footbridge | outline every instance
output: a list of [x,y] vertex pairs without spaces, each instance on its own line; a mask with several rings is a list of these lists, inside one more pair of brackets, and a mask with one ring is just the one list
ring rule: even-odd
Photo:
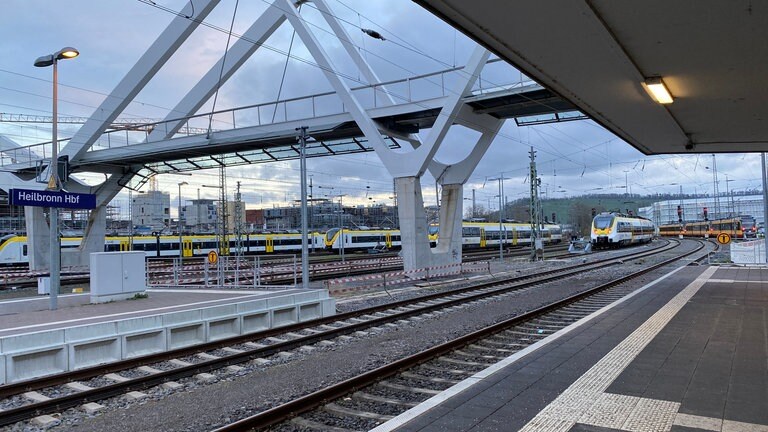
[[[478,46],[465,66],[383,83],[353,44],[324,0],[313,1],[368,84],[351,88],[335,68],[328,55],[302,17],[295,3],[288,0],[276,0],[228,50],[162,121],[119,130],[109,127],[216,6],[219,0],[192,0],[164,31],[81,128],[69,139],[23,146],[0,136],[0,177],[4,188],[44,189],[49,174],[52,145],[57,145],[58,154],[69,157],[71,173],[104,173],[108,179],[98,186],[87,186],[72,178],[64,187],[70,191],[97,194],[97,208],[91,212],[82,245],[62,251],[62,265],[88,265],[89,253],[103,250],[106,206],[123,188],[139,188],[151,175],[299,158],[296,128],[305,127],[312,138],[306,149],[308,158],[375,151],[395,180],[398,196],[405,269],[460,262],[462,187],[507,118],[522,124],[565,121],[586,118],[571,103],[528,79],[506,84],[482,82],[483,69],[500,61]],[[295,30],[334,90],[330,92],[213,112],[199,112],[200,108],[279,27],[287,22]],[[437,249],[429,249],[420,180],[428,169],[443,187],[441,214],[441,242]],[[450,127],[458,124],[480,132],[480,137],[465,160],[447,166],[434,158]],[[42,208],[25,208],[31,269],[47,269],[48,228]],[[425,139],[416,134],[423,129],[430,129]]]

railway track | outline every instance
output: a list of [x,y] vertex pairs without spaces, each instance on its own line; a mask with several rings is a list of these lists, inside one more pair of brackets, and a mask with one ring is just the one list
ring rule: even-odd
[[696,253],[705,247],[702,241],[697,249],[650,266],[641,270],[569,297],[498,323],[377,368],[217,429],[216,432],[267,430],[278,432],[299,430],[336,431],[369,430],[501,360],[537,342],[636,290],[624,284],[649,272]]
[[[375,258],[370,255],[348,256],[344,265],[334,261],[339,256],[333,255],[323,255],[310,258],[310,280],[314,281],[368,274],[372,272],[387,272],[403,270],[396,253],[376,254],[375,259],[381,262],[373,264],[358,264]],[[265,260],[266,266],[261,268],[260,283],[267,285],[282,285],[294,283],[296,278],[301,278],[295,272],[293,259],[275,258]],[[37,276],[47,276],[47,272],[41,272],[32,276],[24,276],[29,273],[28,268],[16,267],[12,269],[7,268],[0,272],[0,289],[37,287]],[[202,264],[185,264],[183,270],[186,282],[178,284],[197,285],[216,278],[207,274]],[[172,264],[164,265],[155,264],[148,266],[148,276],[158,280],[158,284],[175,285],[177,280],[173,275],[175,268]],[[85,271],[77,271],[70,274],[62,273],[62,282],[67,285],[89,283],[89,273]],[[463,261],[470,262],[498,257],[498,251],[480,251],[465,253]],[[238,283],[245,286],[253,285],[254,269],[242,268],[242,278],[238,278]],[[545,258],[553,258],[567,256],[567,246],[548,248]],[[505,250],[505,257],[528,257],[529,251],[521,249]],[[223,282],[231,284],[235,282],[234,277],[226,277]],[[387,263],[388,259],[396,262]]]
[[315,321],[296,324],[255,334],[246,335],[160,354],[103,365],[24,382],[0,386],[0,404],[6,408],[0,417],[0,426],[24,421],[39,415],[53,413],[88,403],[126,394],[159,385],[173,386],[177,379],[192,377],[205,380],[210,372],[226,368],[237,370],[238,364],[317,344],[342,336],[348,336],[372,327],[382,326],[418,316],[447,310],[556,280],[669,250],[677,246],[677,241],[661,247],[585,264],[580,264],[507,280],[494,281],[345,313]]

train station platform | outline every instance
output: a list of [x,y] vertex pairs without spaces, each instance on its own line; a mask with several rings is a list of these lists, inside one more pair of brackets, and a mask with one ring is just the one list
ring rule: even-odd
[[90,293],[59,296],[59,309],[48,311],[49,297],[39,297],[0,301],[0,384],[22,381],[42,376],[165,351],[323,317],[335,314],[335,302],[324,289],[299,289],[290,287],[265,289],[148,289],[145,294],[134,299],[89,305]]
[[678,269],[646,285],[641,289],[441,393],[373,430],[377,432],[478,431],[768,431],[768,267],[742,267],[690,266]]

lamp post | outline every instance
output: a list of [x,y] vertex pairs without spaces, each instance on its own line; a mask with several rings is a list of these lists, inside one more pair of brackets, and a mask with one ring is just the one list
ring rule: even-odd
[[504,200],[503,195],[504,195],[503,188],[503,182],[505,179],[502,172],[502,175],[498,178],[494,178],[488,179],[489,181],[498,180],[499,184],[499,244],[499,256],[500,260],[503,260],[503,251],[504,241],[506,237],[503,224],[503,210],[504,212],[503,204]]
[[339,225],[340,255],[342,263],[345,261],[344,250],[343,224],[343,212],[344,214],[343,205],[343,198],[347,194],[340,194],[335,196],[340,199],[339,221]]
[[[57,82],[58,78],[57,65],[59,60],[76,58],[80,54],[76,48],[66,47],[54,53],[37,58],[34,63],[34,67],[44,67],[53,66],[52,95],[52,143],[51,161],[48,167],[50,174],[48,189],[52,191],[59,191],[60,185],[58,174],[58,148],[57,125]],[[58,208],[50,206],[49,211],[50,251],[50,310],[57,310],[57,298],[60,287],[60,245],[58,215]]]
[[732,217],[732,216],[735,211],[733,196],[730,191],[728,183],[734,181],[734,180],[729,179],[729,175],[725,174],[726,180],[726,194],[730,199],[730,208],[728,213],[728,217]]
[[301,244],[302,266],[302,287],[307,290],[309,286],[309,278],[308,235],[307,195],[306,166],[306,151],[307,127],[303,126],[296,129],[299,133],[300,151],[300,168],[301,208],[301,230],[302,240]]
[[182,229],[181,212],[182,214],[181,208],[182,210],[181,203],[182,202],[181,195],[181,187],[190,184],[184,180],[183,182],[178,183],[179,194],[178,195],[178,219],[179,241],[179,255],[180,261],[183,257],[183,246]]

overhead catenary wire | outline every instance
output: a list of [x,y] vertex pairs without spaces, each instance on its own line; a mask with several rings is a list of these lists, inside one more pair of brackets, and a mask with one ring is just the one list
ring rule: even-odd
[[[522,142],[521,140],[520,142]],[[288,58],[288,57],[287,56],[287,58]],[[502,136],[503,136],[503,135],[502,134]],[[518,139],[518,141],[519,141],[519,140]]]

